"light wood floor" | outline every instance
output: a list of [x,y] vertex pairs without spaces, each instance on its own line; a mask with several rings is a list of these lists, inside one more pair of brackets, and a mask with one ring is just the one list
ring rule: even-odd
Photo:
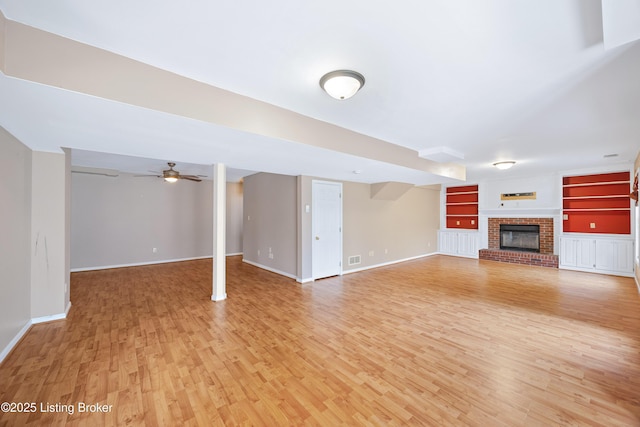
[[[228,300],[211,303],[211,260],[72,274],[72,307],[67,320],[35,325],[0,367],[0,401],[74,405],[75,413],[0,414],[0,425],[221,425],[320,425],[548,426],[559,425],[602,426],[640,426],[640,299],[633,279],[440,256],[433,257],[302,285],[243,263],[238,256],[228,259]],[[110,413],[77,413],[79,402],[113,405]]]

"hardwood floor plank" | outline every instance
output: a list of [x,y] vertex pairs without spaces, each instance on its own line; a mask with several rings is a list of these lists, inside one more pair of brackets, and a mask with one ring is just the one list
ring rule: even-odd
[[[640,426],[640,300],[633,279],[442,256],[433,257],[302,285],[241,262],[239,257],[228,258],[227,301],[211,302],[211,260],[205,260],[72,274],[71,292],[73,307],[66,320],[34,325],[0,367],[0,401],[72,404],[76,412],[0,413],[0,425],[129,425],[133,426],[182,425],[304,425],[565,426]],[[78,412],[79,403],[113,405],[110,412]]]

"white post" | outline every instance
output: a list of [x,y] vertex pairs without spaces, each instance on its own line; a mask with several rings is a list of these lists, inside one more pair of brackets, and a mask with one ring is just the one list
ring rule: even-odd
[[212,294],[211,299],[214,301],[220,301],[226,299],[226,205],[226,168],[224,164],[215,164],[213,167],[213,273]]

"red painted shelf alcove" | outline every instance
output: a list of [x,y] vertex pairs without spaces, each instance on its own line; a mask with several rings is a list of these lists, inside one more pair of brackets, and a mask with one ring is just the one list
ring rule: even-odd
[[478,185],[467,186],[449,187],[446,190],[446,223],[447,228],[467,229],[478,229]]
[[631,234],[631,201],[629,197],[630,189],[630,171],[623,172],[563,177],[563,232],[618,234]]

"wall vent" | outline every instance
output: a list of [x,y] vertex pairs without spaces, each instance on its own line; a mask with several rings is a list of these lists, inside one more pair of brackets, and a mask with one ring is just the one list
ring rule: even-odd
[[348,265],[356,265],[361,263],[361,256],[359,255],[355,255],[357,256],[350,256],[348,259]]

